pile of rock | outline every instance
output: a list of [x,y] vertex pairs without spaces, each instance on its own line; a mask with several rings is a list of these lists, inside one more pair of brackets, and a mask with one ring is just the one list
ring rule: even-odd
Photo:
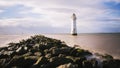
[[[54,39],[45,37],[46,36],[36,35],[37,36],[32,36],[32,37],[26,40],[23,40],[18,43],[9,43],[9,46],[7,47],[0,48],[0,68],[99,68],[101,67],[96,59],[93,59],[87,60],[86,56],[90,56],[93,54],[89,52],[89,51],[78,48],[72,47],[67,46],[64,42],[62,42],[59,40]],[[102,61],[102,67],[105,68],[120,68],[120,60],[112,59]]]

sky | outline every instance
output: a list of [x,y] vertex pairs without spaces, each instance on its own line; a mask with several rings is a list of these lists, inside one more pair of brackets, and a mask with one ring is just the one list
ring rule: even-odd
[[77,17],[77,32],[80,33],[119,33],[120,31],[120,0],[0,0],[0,34],[17,34],[36,33],[70,33],[71,29],[72,18],[72,14],[75,13]]

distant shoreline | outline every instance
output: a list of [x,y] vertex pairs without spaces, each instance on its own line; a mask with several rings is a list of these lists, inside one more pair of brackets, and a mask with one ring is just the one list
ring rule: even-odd
[[[61,34],[70,35],[72,34],[68,33],[32,33],[34,34],[29,33],[26,33],[22,34],[0,34],[1,35],[37,35],[41,34],[39,35],[50,34],[60,34],[63,35]],[[89,35],[94,34],[120,34],[120,32],[118,33],[77,33],[78,35],[87,34],[91,34]]]

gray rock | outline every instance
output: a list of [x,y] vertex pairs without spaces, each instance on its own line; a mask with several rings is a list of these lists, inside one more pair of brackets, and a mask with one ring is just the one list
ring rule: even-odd
[[71,64],[73,63],[69,63],[67,64],[61,65],[56,68],[77,68],[77,65]]
[[93,68],[92,63],[90,61],[86,60],[87,61],[83,61],[83,68]]
[[35,62],[31,68],[36,68],[41,67],[41,65],[48,63],[48,62],[47,58],[42,56],[43,57],[39,57],[39,59]]
[[16,51],[17,54],[20,55],[24,54],[28,52],[27,49],[27,47],[19,47]]
[[14,66],[20,67],[23,68],[28,68],[34,64],[36,62],[38,58],[35,56],[27,56],[29,57],[21,56],[16,56],[12,59],[11,60],[11,61],[7,63],[5,68],[9,68],[8,67],[10,68]]

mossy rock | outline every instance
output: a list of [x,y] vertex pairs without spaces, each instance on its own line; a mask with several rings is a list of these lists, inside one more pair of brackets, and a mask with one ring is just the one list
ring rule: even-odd
[[107,59],[105,60],[110,60],[114,58],[110,55],[106,54],[101,56],[103,57],[101,58]]
[[110,60],[103,61],[103,68],[120,68],[120,60],[115,59],[113,60],[114,59]]
[[9,67],[12,68],[14,66],[20,67],[23,68],[28,68],[36,62],[38,58],[35,56],[29,56],[25,57],[21,56],[22,57],[16,56],[12,59],[11,60],[11,61],[7,63],[7,64],[5,68]]
[[59,66],[60,65],[72,62],[72,60],[67,58],[59,57],[54,57],[50,59],[49,62],[48,64],[47,62],[47,67],[55,68]]

